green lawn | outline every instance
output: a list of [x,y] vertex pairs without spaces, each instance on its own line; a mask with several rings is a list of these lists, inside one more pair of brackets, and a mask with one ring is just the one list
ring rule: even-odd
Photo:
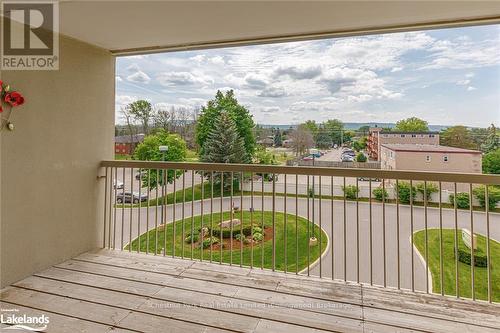
[[[292,272],[299,271],[307,267],[309,252],[309,261],[311,265],[327,247],[327,235],[322,231],[321,240],[321,252],[319,244],[309,247],[308,228],[311,235],[313,224],[298,216],[297,223],[297,234],[295,227],[295,215],[287,214],[286,235],[284,231],[285,223],[284,224],[285,214],[276,212],[275,217],[275,227],[276,257],[275,261],[277,270],[284,270],[285,264],[284,246],[286,237],[287,249],[287,270]],[[155,242],[157,246],[157,253],[162,253],[166,238],[166,254],[171,255],[175,243],[175,255],[198,259],[203,255],[203,260],[209,260],[212,254],[212,261],[219,262],[221,257],[219,248],[210,249],[201,250],[199,244],[193,244],[193,250],[190,243],[183,241],[186,236],[190,234],[192,230],[200,230],[202,220],[201,216],[195,216],[193,226],[191,218],[175,221],[175,241],[172,243],[173,228],[174,224],[168,224],[165,230],[162,226],[140,235],[140,250],[145,252],[147,245],[147,234],[149,234],[149,251],[155,253]],[[272,268],[272,238],[267,240],[253,244],[254,267],[260,267],[263,254],[264,260],[263,268]],[[251,244],[243,245],[242,256],[240,256],[240,246],[233,247],[232,264],[239,265],[241,261],[244,266],[250,266],[252,253]],[[222,249],[222,262],[227,263],[231,262],[231,254],[229,242],[226,248]],[[257,211],[253,213],[253,227],[262,227],[262,213]],[[263,212],[263,219],[265,228],[272,227],[272,212]],[[242,227],[251,226],[251,213],[244,210]],[[221,213],[213,213],[213,223],[214,229],[221,220]],[[210,214],[203,216],[203,226],[211,226]],[[132,243],[132,250],[137,251],[138,239],[134,239]],[[231,212],[223,212],[223,220],[229,220]],[[239,233],[240,225],[233,228],[234,234]],[[238,212],[233,216],[240,219],[242,213]],[[319,228],[315,226],[316,234],[319,240]],[[298,248],[296,245],[296,235],[298,235]],[[296,264],[297,248],[298,250],[298,264]]]
[[[455,233],[454,229],[443,229],[443,253],[444,293],[448,295],[456,295],[455,266]],[[429,267],[433,278],[433,292],[437,293],[441,293],[441,282],[439,244],[439,229],[429,229],[428,232]],[[491,273],[492,299],[496,302],[500,302],[500,243],[490,239]],[[461,297],[472,298],[471,277],[471,266],[458,261],[459,277],[459,292]],[[477,299],[487,300],[487,267],[474,267],[475,295]],[[425,259],[425,231],[419,231],[414,234],[415,245]],[[486,254],[486,237],[477,234],[478,250]],[[461,230],[458,230],[458,241],[460,249],[469,250],[462,241]]]

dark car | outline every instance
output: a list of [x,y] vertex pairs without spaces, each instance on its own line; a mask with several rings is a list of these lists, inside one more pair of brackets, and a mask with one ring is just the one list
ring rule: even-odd
[[135,192],[133,194],[130,192],[126,192],[124,193],[118,193],[116,198],[116,202],[119,203],[131,203],[138,204],[136,203],[147,201],[148,197],[148,195],[144,193],[139,196],[139,193]]

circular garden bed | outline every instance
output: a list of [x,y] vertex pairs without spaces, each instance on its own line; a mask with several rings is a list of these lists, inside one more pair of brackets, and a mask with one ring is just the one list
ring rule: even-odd
[[[327,247],[327,236],[322,230],[320,235],[320,228],[304,218],[286,213],[286,225],[285,221],[285,213],[275,212],[273,224],[273,212],[253,212],[245,211],[232,213],[228,212],[203,215],[203,221],[201,215],[167,224],[166,228],[161,226],[141,235],[139,239],[133,240],[131,244],[132,250],[136,252],[140,242],[140,251],[145,252],[148,247],[153,254],[155,250],[160,254],[173,255],[175,250],[175,256],[214,261],[249,266],[253,263],[254,267],[272,268],[273,238],[275,242],[275,266],[277,270],[284,270],[286,265],[287,271],[299,271],[307,267],[308,261],[312,264]],[[309,238],[314,236],[321,239],[321,243],[309,246]],[[286,259],[285,256],[285,242],[286,244]]]

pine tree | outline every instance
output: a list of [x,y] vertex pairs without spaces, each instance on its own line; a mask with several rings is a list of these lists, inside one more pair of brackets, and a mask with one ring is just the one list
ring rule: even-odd
[[[214,125],[208,134],[207,139],[204,145],[205,148],[201,156],[201,161],[211,163],[250,163],[249,158],[246,152],[243,139],[238,134],[234,120],[230,116],[227,112],[223,112],[214,120]],[[224,187],[227,188],[230,184],[230,173],[224,173]],[[220,174],[214,174],[214,182],[221,184],[220,183]]]
[[499,137],[496,132],[496,128],[493,123],[489,129],[488,130],[489,134],[485,141],[481,146],[481,150],[485,153],[491,152],[496,150],[500,148],[500,141]]

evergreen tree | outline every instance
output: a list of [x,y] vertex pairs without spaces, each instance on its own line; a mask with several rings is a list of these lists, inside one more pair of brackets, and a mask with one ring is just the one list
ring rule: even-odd
[[200,155],[204,155],[205,146],[209,135],[214,127],[214,123],[221,113],[226,112],[233,121],[238,134],[243,139],[245,151],[245,156],[252,157],[255,150],[256,142],[254,135],[254,129],[255,125],[253,121],[252,116],[248,110],[243,106],[239,104],[232,90],[228,90],[225,94],[221,91],[217,91],[215,99],[209,101],[206,106],[202,107],[201,112],[197,121],[196,130],[196,142],[200,148]]
[[492,123],[491,125],[488,129],[488,135],[485,141],[481,146],[481,150],[485,153],[487,153],[496,150],[500,148],[500,141],[499,137],[496,132],[496,127]]
[[279,128],[277,128],[274,135],[274,146],[277,147],[281,147],[282,145],[282,134]]
[[[213,127],[208,134],[201,157],[201,162],[216,163],[250,163],[250,158],[245,149],[244,140],[239,135],[234,121],[230,116],[228,112],[223,112],[214,120]],[[226,188],[230,186],[230,173],[224,173],[224,187]],[[220,173],[214,174],[214,182],[220,184]]]

